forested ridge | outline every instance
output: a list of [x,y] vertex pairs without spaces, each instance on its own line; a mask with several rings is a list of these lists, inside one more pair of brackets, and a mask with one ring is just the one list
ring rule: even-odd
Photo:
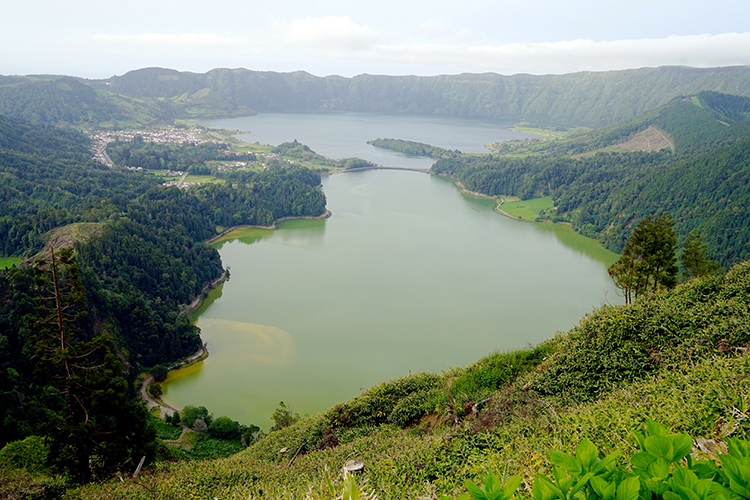
[[[630,119],[561,140],[501,144],[492,155],[458,155],[438,161],[433,171],[452,177],[471,191],[528,198],[550,194],[558,207],[550,219],[572,222],[577,230],[619,251],[640,220],[669,211],[681,241],[696,229],[709,244],[710,254],[730,270],[727,274],[704,276],[671,290],[656,288],[626,307],[606,306],[586,316],[576,328],[528,350],[491,354],[471,366],[384,382],[323,413],[300,420],[281,403],[275,431],[233,459],[204,464],[165,463],[174,456],[158,443],[132,387],[136,373],[184,358],[202,345],[198,329],[179,310],[224,273],[218,253],[204,242],[222,228],[237,224],[267,224],[283,216],[320,215],[326,208],[318,173],[282,161],[270,161],[263,171],[236,170],[223,174],[224,182],[180,190],[142,172],[110,170],[91,162],[88,139],[78,132],[0,118],[1,254],[40,257],[40,261],[0,272],[0,444],[16,441],[0,453],[0,493],[16,493],[30,484],[31,496],[59,497],[73,482],[95,482],[73,494],[86,498],[324,496],[323,476],[353,457],[365,457],[372,488],[396,499],[460,493],[464,480],[492,470],[532,478],[552,469],[543,456],[550,448],[571,450],[586,436],[605,451],[617,447],[636,452],[626,435],[658,415],[667,426],[725,443],[728,436],[750,437],[747,418],[749,315],[750,251],[748,201],[750,178],[749,98],[713,92],[671,94],[692,85],[744,94],[747,68],[720,69],[721,84],[710,70],[662,69],[550,77],[479,75],[428,78],[400,77],[315,78],[304,73],[283,74],[220,70],[201,75],[149,68],[101,83],[52,78],[0,78],[0,107],[17,100],[13,113],[39,123],[111,124],[120,119],[138,123],[216,112],[245,112],[255,103],[299,109],[356,109],[492,117],[497,112],[532,120],[599,125],[652,108]],[[137,141],[115,145],[119,155],[165,169],[221,156],[219,149],[144,145]],[[661,131],[675,148],[629,152],[620,147],[651,127]],[[166,461],[142,480],[101,483],[118,472],[133,471],[142,457]],[[324,161],[297,141],[279,145],[276,151],[312,161]],[[636,102],[623,91],[636,76],[656,90]],[[36,110],[30,88],[48,100]],[[51,229],[57,234],[71,251],[48,239]],[[606,93],[597,83],[606,74]],[[85,222],[92,230],[75,232]]]
[[361,75],[351,78],[335,76],[319,77],[300,71],[289,73],[262,72],[243,69],[215,69],[203,74],[156,68],[139,69],[104,80],[87,80],[68,77],[0,77],[0,114],[40,123],[68,123],[109,128],[171,122],[176,119],[247,115],[256,112],[300,110],[405,113],[519,121],[576,126],[604,126],[655,109],[680,95],[691,95],[707,90],[742,96],[750,96],[750,68],[738,67],[704,69],[671,67],[558,75],[529,75],[467,74],[424,77]]
[[[712,254],[726,267],[750,258],[750,231],[748,213],[750,169],[750,122],[744,119],[745,108],[750,99],[704,91],[694,98],[678,98],[659,109],[608,127],[562,140],[503,144],[496,155],[470,155],[440,160],[432,167],[434,172],[451,176],[469,190],[494,196],[511,195],[526,199],[542,196],[552,196],[557,208],[553,221],[570,221],[580,233],[599,240],[609,249],[620,253],[635,223],[648,215],[670,212],[675,221],[679,239],[684,239],[691,230],[698,229],[709,244]],[[666,148],[656,152],[621,151],[611,152],[606,148],[622,143],[649,127],[656,127],[673,139],[676,151]],[[727,114],[743,119],[731,119]]]
[[[135,401],[134,378],[145,369],[159,365],[169,365],[196,352],[202,345],[198,329],[180,309],[204,293],[204,287],[224,274],[219,253],[204,241],[216,235],[218,229],[240,224],[269,224],[281,217],[319,215],[325,211],[325,197],[320,188],[320,175],[303,167],[278,163],[258,172],[243,172],[241,179],[184,189],[163,186],[157,176],[140,171],[109,169],[91,161],[89,138],[69,129],[33,125],[0,116],[0,145],[2,254],[23,256],[27,263],[0,273],[0,440],[2,444],[32,435],[47,436],[60,451],[56,464],[82,482],[105,476],[118,467],[134,467],[142,454],[152,459],[157,451],[153,433],[145,423],[145,411]],[[115,423],[110,404],[120,404],[124,421]],[[196,152],[185,146],[185,157],[194,158]],[[170,152],[179,160],[181,151],[178,147]]]

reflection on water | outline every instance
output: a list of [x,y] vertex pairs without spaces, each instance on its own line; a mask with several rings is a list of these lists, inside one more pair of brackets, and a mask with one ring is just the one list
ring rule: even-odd
[[595,241],[576,235],[568,225],[524,223],[493,212],[494,201],[462,195],[449,180],[414,172],[371,171],[327,177],[323,180],[332,216],[326,220],[298,220],[285,222],[276,230],[242,227],[218,244],[225,266],[231,267],[231,279],[210,295],[196,322],[211,354],[200,367],[166,384],[165,400],[177,408],[189,404],[206,406],[217,415],[225,415],[244,423],[270,427],[270,416],[281,400],[300,413],[314,413],[357,395],[362,388],[414,371],[437,371],[468,364],[493,351],[533,345],[575,325],[593,307],[618,299],[606,270],[611,258]]
[[284,229],[282,231],[252,226],[244,226],[235,228],[219,238],[212,244],[220,251],[226,242],[236,241],[246,245],[251,245],[259,242],[264,239],[273,239],[274,243],[292,245],[301,243],[308,245],[322,242],[326,225],[326,219],[298,219],[281,222],[277,225],[277,229]]
[[[196,317],[211,355],[203,363],[179,372],[164,385],[165,400],[174,406],[204,405],[216,415],[226,415],[243,423],[269,428],[273,411],[281,400],[301,414],[319,412],[381,381],[419,371],[436,372],[472,362],[496,350],[507,350],[537,343],[571,327],[593,307],[618,299],[605,269],[617,257],[563,225],[524,223],[493,213],[494,201],[460,194],[449,179],[412,172],[380,170],[336,175],[322,179],[329,209],[333,214],[328,220],[298,220],[283,222],[277,230],[245,227],[229,233],[216,243],[225,266],[231,268],[231,279],[211,293]],[[396,137],[464,151],[483,151],[482,144],[521,137],[500,124],[425,117],[381,116],[360,114],[296,115],[291,113],[218,121],[214,125],[229,129],[254,130],[250,140],[276,144],[296,138],[322,154],[336,158],[356,156],[389,166],[428,168],[433,160],[408,157],[367,145],[365,141],[381,137]]]
[[204,328],[219,332],[225,337],[224,341],[229,344],[243,347],[233,350],[232,362],[240,365],[268,366],[281,367],[289,364],[293,358],[294,352],[294,340],[289,333],[275,327],[225,319],[207,319],[202,322]]

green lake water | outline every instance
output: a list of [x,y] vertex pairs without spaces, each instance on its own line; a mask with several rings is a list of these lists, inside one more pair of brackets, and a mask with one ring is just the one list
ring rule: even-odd
[[581,317],[603,303],[621,302],[605,271],[616,256],[561,224],[538,224],[513,220],[493,212],[493,202],[462,195],[448,179],[410,171],[368,171],[324,177],[323,183],[332,217],[326,220],[285,222],[275,231],[245,227],[217,246],[232,278],[213,293],[196,321],[211,355],[203,362],[173,374],[164,385],[164,399],[174,406],[204,405],[217,416],[226,415],[240,422],[270,428],[271,415],[281,400],[301,414],[320,412],[379,382],[418,371],[438,371],[471,363],[490,352],[533,345],[575,325]]

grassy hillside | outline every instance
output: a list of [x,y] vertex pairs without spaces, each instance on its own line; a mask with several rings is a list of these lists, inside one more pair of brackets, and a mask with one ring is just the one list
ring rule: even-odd
[[470,366],[439,375],[418,374],[377,385],[354,399],[270,435],[240,454],[220,460],[163,464],[139,480],[88,486],[80,491],[82,498],[250,498],[304,498],[309,491],[321,496],[327,469],[334,478],[346,460],[357,459],[366,464],[362,476],[379,498],[417,498],[462,492],[464,479],[480,480],[490,471],[502,476],[521,475],[527,488],[537,473],[550,471],[549,450],[571,451],[586,436],[605,454],[617,449],[629,456],[638,449],[632,433],[647,419],[659,420],[674,431],[722,441],[729,436],[748,438],[750,427],[747,417],[750,361],[743,353],[750,338],[750,261],[735,268],[725,276],[699,279],[628,306],[606,306],[583,319],[579,326],[537,347],[518,352],[493,354]]

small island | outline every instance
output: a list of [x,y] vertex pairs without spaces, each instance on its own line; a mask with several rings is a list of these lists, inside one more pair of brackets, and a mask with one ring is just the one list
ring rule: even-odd
[[380,138],[366,142],[376,147],[387,149],[403,153],[408,155],[428,157],[437,159],[446,158],[452,158],[461,154],[460,150],[449,150],[423,143],[399,139],[385,138]]

